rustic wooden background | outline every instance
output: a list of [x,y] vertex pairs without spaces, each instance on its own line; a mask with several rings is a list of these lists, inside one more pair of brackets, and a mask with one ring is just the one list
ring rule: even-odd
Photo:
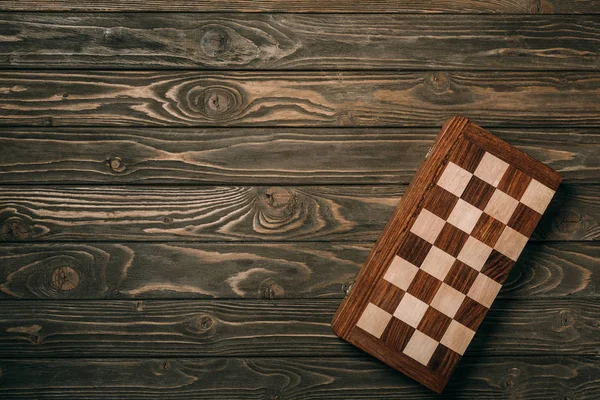
[[600,390],[600,2],[592,0],[281,1],[89,0],[4,0],[0,6],[0,398],[145,398],[270,399],[431,398],[434,394],[336,338],[328,325],[350,279],[355,275],[445,118],[462,114],[564,174],[564,183],[444,394],[453,398],[599,399]]

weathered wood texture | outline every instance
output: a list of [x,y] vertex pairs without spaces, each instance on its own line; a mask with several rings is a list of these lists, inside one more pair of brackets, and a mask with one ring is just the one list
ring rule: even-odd
[[[482,13],[496,12],[503,13],[538,13],[542,11],[539,0],[487,0],[483,1],[469,0],[454,1],[448,0],[436,0],[432,1],[416,0],[405,1],[400,3],[392,0],[358,0],[350,2],[302,0],[292,2],[283,0],[264,0],[252,1],[236,0],[224,2],[213,0],[197,2],[192,2],[184,0],[173,0],[169,1],[159,0],[121,0],[117,2],[104,0],[6,0],[0,3],[0,10],[25,11],[84,11],[88,12],[107,11],[176,11],[199,12],[221,12],[225,11],[244,12],[279,12],[322,13],[353,12],[380,13],[409,12],[414,13],[424,12],[428,13],[437,12]],[[578,1],[583,5],[579,7],[570,6],[570,12],[575,12],[581,7],[585,10],[594,1],[588,0]]]
[[416,72],[357,73],[249,72],[205,73],[178,71],[174,72],[79,72],[61,71],[31,72],[5,71],[0,73],[0,124],[52,126],[82,125],[163,126],[275,126],[439,126],[451,116],[463,115],[488,128],[496,126],[600,126],[600,74],[589,72]]
[[342,399],[434,398],[431,392],[333,336],[330,319],[444,120],[461,113],[560,172],[566,180],[522,256],[445,393],[450,398],[600,399],[598,344],[600,253],[600,130],[599,2],[591,0],[417,0],[299,1],[0,0],[0,47],[0,399],[49,398],[179,398]]
[[[0,246],[0,298],[44,299],[187,298],[260,298],[265,299],[342,298],[349,283],[359,270],[373,244],[368,242],[352,243],[237,243],[233,244],[165,243],[113,243],[20,244]],[[600,242],[557,242],[543,243],[529,242],[500,293],[499,298],[597,298],[600,285]]]
[[[162,68],[295,69],[309,70],[340,69],[495,69],[600,70],[600,19],[595,16],[554,16],[392,15],[322,15],[252,14],[127,14],[74,15],[68,18],[61,14],[5,14],[0,16],[0,67],[21,68],[127,68],[131,69]],[[557,41],[556,31],[564,32]]]
[[[196,301],[118,301],[62,302],[4,301],[0,313],[0,352],[2,358],[19,357],[69,357],[76,353],[78,357],[211,356],[360,356],[361,352],[353,346],[336,338],[329,326],[339,300],[255,301]],[[600,304],[595,300],[540,300],[498,301],[492,308],[465,355],[543,355],[549,353],[567,355],[598,355],[597,338],[600,333]]]
[[[181,128],[175,129],[155,128],[10,128],[0,128],[0,146],[4,153],[0,160],[0,180],[4,183],[124,183],[133,184],[178,182],[187,184],[210,183],[253,184],[354,184],[409,183],[437,133],[437,128],[243,128]],[[559,172],[567,182],[598,182],[597,175],[600,168],[600,129],[493,129],[495,134]]]
[[443,0],[413,0],[400,2],[392,0],[354,0],[350,2],[306,0],[291,1],[281,0],[236,0],[224,2],[220,1],[152,0],[120,0],[119,2],[103,0],[5,0],[0,3],[0,10],[17,11],[45,11],[128,12],[150,11],[187,12],[245,12],[254,13],[265,12],[288,13],[369,13],[385,14],[390,13],[449,13],[486,14],[490,13],[509,14],[586,14],[600,13],[600,6],[596,0],[463,0],[459,1]]
[[[165,187],[148,186],[144,187],[96,186],[81,187],[7,186],[0,188],[0,238],[4,241],[146,241],[150,240],[191,241],[285,241],[376,240],[403,193],[405,186],[352,186],[246,187],[189,187],[185,186]],[[600,236],[600,185],[562,184],[533,235],[537,239],[560,240],[597,240]]]
[[[380,399],[437,398],[428,390],[386,366],[371,359],[356,358],[236,358],[170,359],[162,358],[117,360],[91,359],[1,360],[0,395],[4,398],[17,399],[28,398],[45,399],[49,398],[130,399],[233,399],[330,399],[334,397],[346,399]],[[472,399],[525,398],[535,400],[546,400],[550,398],[570,398],[596,400],[600,395],[600,386],[596,378],[600,373],[598,356],[565,356],[525,357],[512,356],[506,357],[464,358],[444,394],[453,399]]]

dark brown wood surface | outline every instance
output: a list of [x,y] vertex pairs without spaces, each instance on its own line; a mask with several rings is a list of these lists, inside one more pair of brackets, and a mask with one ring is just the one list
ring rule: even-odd
[[[348,241],[376,240],[388,220],[407,185],[267,186],[177,186],[173,187],[155,186],[47,186],[39,187],[10,185],[0,189],[0,218],[4,221],[0,234],[5,241],[109,241],[114,240],[157,241],[278,241],[282,242],[343,240]],[[600,185],[563,184],[537,227],[533,237],[537,240],[598,240],[600,236]]]
[[36,126],[326,126],[334,127],[359,126],[439,126],[454,115],[468,115],[473,121],[486,127],[503,126],[600,126],[600,72],[517,71],[413,72],[235,72],[57,71],[0,71],[0,87],[4,88],[0,101],[0,124]]
[[[247,128],[54,128],[10,128],[0,128],[0,145],[6,152],[0,160],[0,178],[4,183],[26,184],[32,181],[47,184],[110,183],[145,184],[265,184],[277,185],[318,184],[408,184],[431,144],[438,128]],[[513,129],[497,128],[494,133],[559,172],[568,183],[595,183],[600,167],[600,128],[563,128]]]
[[[92,302],[88,301],[67,302],[57,301],[36,302],[4,301],[0,314],[0,350],[4,357],[66,357],[74,352],[83,356],[115,357],[174,356],[180,357],[219,356],[261,356],[360,357],[362,352],[346,342],[338,340],[328,325],[339,304],[339,300],[305,299],[275,302],[267,300],[236,301],[230,300],[200,300],[164,301],[153,300]],[[558,299],[532,300],[505,298],[493,306],[469,349],[469,355],[544,355],[550,352],[562,355],[597,355],[597,319],[600,309],[597,299],[576,300]]]
[[[0,21],[4,33],[1,38],[0,67],[23,68],[123,68],[127,69],[164,68],[300,69],[309,70],[418,68],[431,70],[498,69],[600,70],[600,24],[595,16],[550,16],[543,19],[533,16],[511,16],[489,15],[474,18],[470,15],[374,15],[204,14],[128,14],[97,14],[70,20],[59,14],[6,14]],[[561,47],[557,48],[553,35],[558,30],[562,31]],[[462,52],[456,52],[456,46],[462,46]]]
[[431,392],[333,336],[329,321],[443,123],[449,117],[461,113],[561,173],[565,181],[518,262],[445,393],[447,398],[597,399],[600,395],[598,382],[600,238],[600,3],[592,0],[383,1],[173,1],[8,0],[0,5],[0,74],[0,398],[154,398],[363,399],[432,398]]
[[[122,242],[118,243],[58,243],[34,244],[18,243],[2,245],[0,299],[144,299],[148,298],[225,299],[342,299],[348,284],[358,271],[374,242],[214,243],[171,242],[167,243]],[[600,285],[600,246],[597,241],[577,242],[530,242],[525,249],[499,295],[502,299],[597,298]],[[173,264],[168,270],[163,267],[167,263]]]
[[600,8],[595,0],[463,0],[458,1],[446,0],[413,0],[400,2],[392,0],[355,0],[351,2],[300,0],[292,2],[284,0],[257,0],[251,1],[237,0],[225,2],[212,0],[198,2],[182,0],[121,0],[117,2],[106,0],[4,0],[0,5],[0,10],[21,11],[61,11],[110,12],[165,11],[206,12],[246,12],[251,13],[264,12],[287,13],[376,13],[380,14],[393,13],[455,13],[478,14],[496,13],[505,14],[592,14],[600,12]]

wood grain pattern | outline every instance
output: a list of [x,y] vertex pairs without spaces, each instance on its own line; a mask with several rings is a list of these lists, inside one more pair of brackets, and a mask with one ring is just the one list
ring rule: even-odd
[[[76,353],[78,357],[213,356],[301,356],[324,357],[346,356],[361,357],[361,352],[353,346],[336,338],[328,325],[340,301],[335,300],[301,300],[281,302],[259,301],[158,301],[154,300],[134,301],[81,301],[73,302],[49,301],[41,302],[19,301],[4,301],[0,313],[0,358],[21,357],[68,357]],[[597,355],[598,319],[600,315],[600,306],[596,300],[575,300],[553,299],[539,300],[499,301],[488,314],[466,355],[542,355],[548,353],[566,355]]]
[[[124,241],[128,240],[225,241],[273,241],[376,240],[404,191],[405,186],[341,186],[320,186],[196,187],[178,186],[174,187],[66,186],[50,187],[8,186],[0,187],[0,238],[4,241]],[[560,188],[534,233],[535,240],[597,240],[600,236],[600,185],[564,185]]]
[[600,75],[594,73],[570,72],[425,72],[361,73],[243,72],[214,73],[182,72],[72,72],[68,71],[24,72],[5,71],[0,74],[0,125],[66,126],[70,125],[171,126],[405,126],[438,126],[454,115],[466,115],[474,121],[489,128],[496,126],[600,126]]
[[[116,398],[207,399],[230,399],[234,398],[253,399],[330,399],[333,393],[345,399],[393,399],[431,397],[424,388],[398,373],[372,359],[348,358],[228,358],[178,359],[160,358],[120,360],[96,359],[2,360],[0,364],[3,373],[0,394],[5,398],[52,398],[60,394],[61,398],[112,399]],[[600,397],[600,389],[596,378],[599,374],[598,357],[585,356],[550,356],[530,358],[510,356],[506,357],[465,358],[457,370],[457,376],[463,376],[450,382],[446,393],[449,397],[459,399],[494,399],[511,397],[543,400],[557,396],[592,400]],[[26,378],[30,385],[22,384]]]
[[[193,298],[261,298],[266,299],[343,298],[347,286],[357,273],[372,247],[373,242],[342,243],[331,242],[327,243],[237,243],[233,244],[193,243],[115,243],[5,244],[0,247],[0,298],[40,299]],[[558,242],[542,243],[530,242],[524,251],[500,293],[498,298],[594,298],[599,295],[597,289],[600,285],[600,242]]]
[[[437,133],[437,128],[347,128],[341,129],[319,128],[217,128],[198,129],[132,128],[5,128],[0,128],[0,147],[5,150],[0,162],[0,180],[4,183],[129,183],[222,183],[245,184],[259,183],[282,184],[352,184],[409,183]],[[600,168],[600,128],[544,129],[494,129],[493,133],[561,173],[566,181],[597,182],[597,172]]]
[[[600,20],[593,16],[551,16],[393,15],[300,15],[278,14],[128,14],[110,14],[80,15],[69,17],[62,14],[5,14],[0,17],[0,67],[21,68],[123,68],[128,69],[191,68],[339,70],[344,69],[495,69],[600,70]],[[557,31],[564,32],[558,40],[552,35]]]
[[[482,1],[470,0],[453,1],[449,0],[436,0],[432,1],[414,0],[404,1],[400,3],[390,0],[357,0],[350,2],[321,2],[313,0],[301,0],[293,2],[282,0],[261,0],[249,2],[242,0],[235,0],[226,2],[214,1],[191,2],[183,0],[174,0],[166,2],[161,0],[144,1],[140,0],[122,0],[118,2],[103,0],[81,0],[75,2],[71,0],[5,0],[0,5],[0,10],[23,11],[81,11],[90,12],[173,11],[202,12],[221,12],[225,11],[240,12],[262,12],[335,13],[359,12],[366,13],[424,13],[538,13],[542,11],[538,1],[534,0],[486,0]],[[593,0],[581,0],[567,8],[567,12],[576,12],[581,9],[588,11],[595,9]],[[550,7],[545,7],[543,11],[550,12]]]

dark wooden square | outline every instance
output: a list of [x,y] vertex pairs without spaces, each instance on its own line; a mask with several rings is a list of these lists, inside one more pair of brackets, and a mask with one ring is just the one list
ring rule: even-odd
[[463,293],[463,294],[467,294],[469,289],[479,273],[480,272],[472,268],[466,264],[456,259],[455,261],[445,278],[444,282],[455,289]]
[[435,295],[442,282],[438,279],[430,275],[423,270],[419,270],[416,275],[411,284],[408,288],[407,292],[425,303],[429,304]]
[[514,264],[514,261],[495,250],[492,251],[481,270],[481,274],[482,273],[491,278],[501,284],[504,283]]
[[476,331],[484,318],[489,308],[487,308],[476,301],[468,297],[466,297],[454,317],[455,320],[474,331]]
[[506,193],[512,197],[518,200],[521,198],[528,186],[532,178],[510,164],[503,177],[498,185],[498,189]]
[[491,185],[476,176],[473,176],[466,187],[461,197],[465,201],[473,205],[482,210],[483,210],[489,201],[493,194],[495,190],[494,186]]
[[407,240],[400,247],[397,253],[398,256],[418,267],[420,267],[432,246],[433,245],[416,235],[411,232],[407,232]]
[[399,352],[403,350],[413,333],[415,329],[409,325],[403,322],[396,318],[392,317],[386,328],[382,334],[381,339],[391,348]]
[[528,237],[532,235],[541,217],[539,213],[521,203],[520,203],[515,210],[507,225],[524,235]]
[[420,331],[439,342],[442,338],[452,319],[439,311],[432,307],[429,307],[426,312],[417,328]]
[[431,190],[429,196],[425,200],[423,207],[425,209],[445,220],[448,218],[457,201],[458,201],[458,197],[439,186],[435,185]]
[[472,173],[475,171],[485,153],[485,150],[471,141],[463,139],[459,141],[451,155],[449,160],[466,170]]
[[499,238],[504,230],[506,225],[487,214],[483,213],[480,217],[473,230],[471,233],[471,235],[480,241],[493,248]]
[[391,314],[394,312],[405,292],[391,283],[383,279],[379,280],[375,286],[373,294],[371,298],[371,303],[375,304],[380,308]]
[[456,227],[449,223],[446,223],[435,241],[434,245],[455,257],[458,255],[464,244],[468,240],[469,235]]

